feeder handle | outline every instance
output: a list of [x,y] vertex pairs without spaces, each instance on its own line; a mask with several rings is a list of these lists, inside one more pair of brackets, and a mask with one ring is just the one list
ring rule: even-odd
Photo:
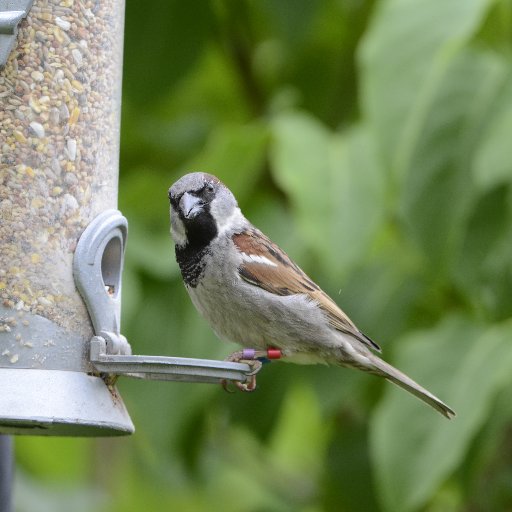
[[18,26],[21,20],[26,17],[33,4],[33,0],[4,0],[0,0],[0,69],[4,67],[7,62],[9,56],[15,45],[17,36]]
[[93,326],[95,334],[104,338],[108,343],[108,352],[114,354],[128,354],[132,352],[127,341],[120,333],[121,297],[121,281],[128,227],[127,219],[118,210],[107,210],[100,214],[89,224],[80,237],[75,251],[73,263],[73,271],[76,285],[86,304]]
[[125,376],[150,380],[176,381],[189,382],[218,383],[223,380],[236,381],[244,383],[255,371],[247,364],[213,360],[159,356],[139,355],[116,355],[108,354],[106,342],[102,337],[95,336],[91,341],[90,359],[92,364],[98,372],[107,374]]

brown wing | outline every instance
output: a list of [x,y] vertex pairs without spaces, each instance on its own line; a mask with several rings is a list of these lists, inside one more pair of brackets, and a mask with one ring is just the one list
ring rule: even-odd
[[238,250],[246,256],[246,260],[239,267],[239,274],[245,281],[274,294],[283,296],[287,295],[302,294],[310,296],[325,313],[331,326],[341,332],[352,336],[371,348],[380,351],[380,347],[368,337],[359,331],[349,318],[326,293],[301,270],[283,251],[261,232],[254,228],[233,235],[232,239]]

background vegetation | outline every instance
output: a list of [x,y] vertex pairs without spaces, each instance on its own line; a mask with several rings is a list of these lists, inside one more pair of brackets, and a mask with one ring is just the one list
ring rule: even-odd
[[120,193],[120,207],[131,223],[124,284],[123,329],[135,352],[222,359],[234,348],[218,341],[195,312],[182,285],[169,240],[167,187],[187,170],[214,172],[233,189],[246,215],[286,249],[315,280],[338,301],[360,327],[383,346],[385,358],[409,373],[455,408],[459,416],[451,423],[389,384],[354,371],[272,363],[260,375],[257,393],[229,395],[216,386],[124,381],[119,385],[138,432],[128,439],[86,440],[19,438],[16,442],[18,467],[16,500],[20,511],[284,511],[500,511],[512,509],[512,158],[512,2],[508,0],[257,0],[127,1]]

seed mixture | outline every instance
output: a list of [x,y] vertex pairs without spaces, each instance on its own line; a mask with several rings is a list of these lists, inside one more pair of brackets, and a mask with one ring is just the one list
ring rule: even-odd
[[81,298],[75,288],[72,273],[72,257],[78,238],[89,222],[99,213],[117,205],[117,189],[124,1],[120,0],[36,0],[27,17],[20,23],[17,44],[4,68],[0,70],[0,304],[7,308],[41,315],[70,331],[90,336],[89,320]]

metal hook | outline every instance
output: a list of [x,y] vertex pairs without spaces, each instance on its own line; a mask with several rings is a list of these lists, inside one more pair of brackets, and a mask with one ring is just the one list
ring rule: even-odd
[[88,226],[81,236],[76,248],[73,264],[73,269],[76,285],[86,304],[96,335],[103,337],[107,341],[109,353],[116,354],[131,354],[131,349],[125,338],[120,335],[121,294],[121,280],[128,227],[128,223],[125,217],[117,210],[107,210],[96,217]]

